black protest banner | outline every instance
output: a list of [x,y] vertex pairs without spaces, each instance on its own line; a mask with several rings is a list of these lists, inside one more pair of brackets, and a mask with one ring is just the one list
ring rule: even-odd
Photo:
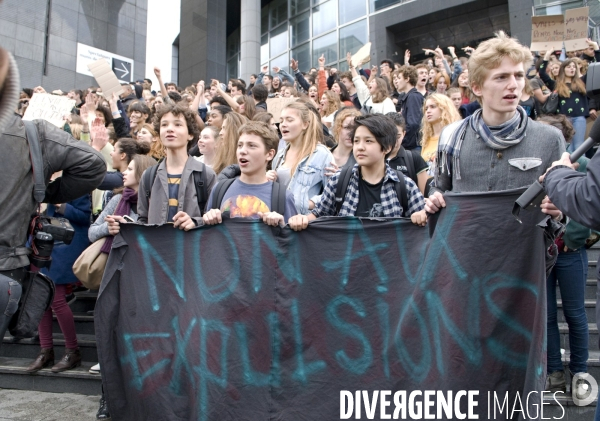
[[[428,229],[417,227],[405,220],[361,220],[354,218],[329,218],[314,222],[303,232],[268,227],[259,221],[228,219],[221,225],[184,232],[168,227],[125,226],[115,241],[96,308],[96,332],[105,391],[114,420],[334,420],[351,414],[352,419],[385,419],[385,414],[407,419],[420,419],[426,410],[443,419],[470,413],[490,420],[488,399],[509,402],[495,419],[506,419],[517,398],[525,410],[533,411],[541,390],[545,376],[545,275],[543,230],[537,226],[541,212],[524,212],[523,225],[515,221],[510,212],[517,193],[498,193],[477,195],[446,195],[447,206],[440,214],[430,240]],[[422,402],[427,391],[441,391],[449,401],[450,409],[414,405],[411,392],[420,391]],[[391,390],[387,405],[376,397]]]

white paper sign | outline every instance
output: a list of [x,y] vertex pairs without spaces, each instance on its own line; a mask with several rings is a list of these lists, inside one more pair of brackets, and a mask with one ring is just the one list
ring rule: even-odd
[[77,53],[76,72],[82,74],[94,77],[88,66],[98,59],[103,58],[107,61],[110,67],[114,72],[120,82],[129,82],[133,81],[133,75],[134,63],[132,59],[115,54],[89,46],[79,43],[77,45]]
[[23,120],[29,120],[42,119],[51,123],[60,128],[64,126],[65,122],[63,116],[71,114],[71,111],[75,105],[75,101],[65,96],[61,96],[44,93],[35,93],[30,100],[24,116],[23,115]]

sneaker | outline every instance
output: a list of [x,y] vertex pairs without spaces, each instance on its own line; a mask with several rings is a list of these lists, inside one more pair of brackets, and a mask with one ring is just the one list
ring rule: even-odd
[[560,371],[556,371],[548,375],[546,381],[545,390],[548,392],[566,392],[566,387],[565,374],[562,370]]
[[111,418],[108,408],[107,402],[103,394],[99,402],[99,408],[96,415],[96,419],[107,419]]
[[89,369],[89,373],[94,374],[99,374],[100,372],[100,365],[99,363],[93,366]]

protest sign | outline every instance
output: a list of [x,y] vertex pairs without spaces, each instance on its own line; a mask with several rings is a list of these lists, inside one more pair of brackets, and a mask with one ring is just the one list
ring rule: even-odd
[[354,66],[359,66],[366,63],[370,60],[371,48],[371,42],[369,42],[366,44],[357,51],[352,57],[352,62]]
[[[132,224],[123,226],[113,245],[95,310],[97,341],[104,388],[114,420],[340,420],[340,400],[345,391],[365,391],[372,395],[378,390],[412,393],[416,391],[476,391],[478,406],[470,409],[481,419],[488,419],[488,391],[509,404],[499,418],[512,419],[507,414],[517,396],[532,414],[538,404],[546,373],[545,353],[546,311],[545,247],[542,229],[537,224],[543,217],[539,210],[524,212],[522,225],[515,221],[510,211],[520,191],[479,194],[445,194],[446,206],[428,228],[417,227],[405,219],[321,218],[299,234],[287,228],[271,228],[257,220],[227,219],[221,224],[184,232],[170,226],[146,227]],[[375,399],[373,409],[377,416],[387,410]],[[467,399],[463,399],[456,405],[467,414]]]
[[545,16],[532,16],[532,35],[531,50],[534,51],[561,50],[562,48],[564,35],[564,15],[547,15]]
[[63,118],[66,115],[70,115],[72,110],[75,105],[75,101],[65,96],[55,95],[44,93],[35,93],[31,99],[23,117],[23,120],[28,120],[43,119],[60,128],[64,127],[65,121]]
[[586,41],[588,35],[589,7],[583,7],[582,8],[570,9],[565,11],[564,36],[565,51],[573,51],[585,49],[589,46]]
[[285,106],[292,102],[296,102],[296,98],[268,98],[266,102],[267,104],[267,111],[273,115],[274,121],[278,123],[280,120],[280,116],[281,112]]
[[112,98],[112,94],[115,93],[118,95],[123,92],[121,85],[115,74],[108,63],[103,57],[88,64],[87,66],[102,89],[102,93],[105,98],[110,99]]

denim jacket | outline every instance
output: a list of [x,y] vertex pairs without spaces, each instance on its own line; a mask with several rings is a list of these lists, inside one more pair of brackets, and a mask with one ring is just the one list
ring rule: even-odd
[[[320,199],[321,193],[328,180],[325,174],[325,167],[329,165],[333,160],[333,156],[329,150],[322,144],[318,144],[316,148],[311,155],[302,159],[299,164],[288,185],[287,190],[291,191],[294,196],[295,205],[299,214],[309,214],[309,200],[311,200],[316,204]],[[287,147],[279,151],[273,161],[273,168],[276,170],[282,166],[285,161],[285,155],[289,147],[289,143]]]

